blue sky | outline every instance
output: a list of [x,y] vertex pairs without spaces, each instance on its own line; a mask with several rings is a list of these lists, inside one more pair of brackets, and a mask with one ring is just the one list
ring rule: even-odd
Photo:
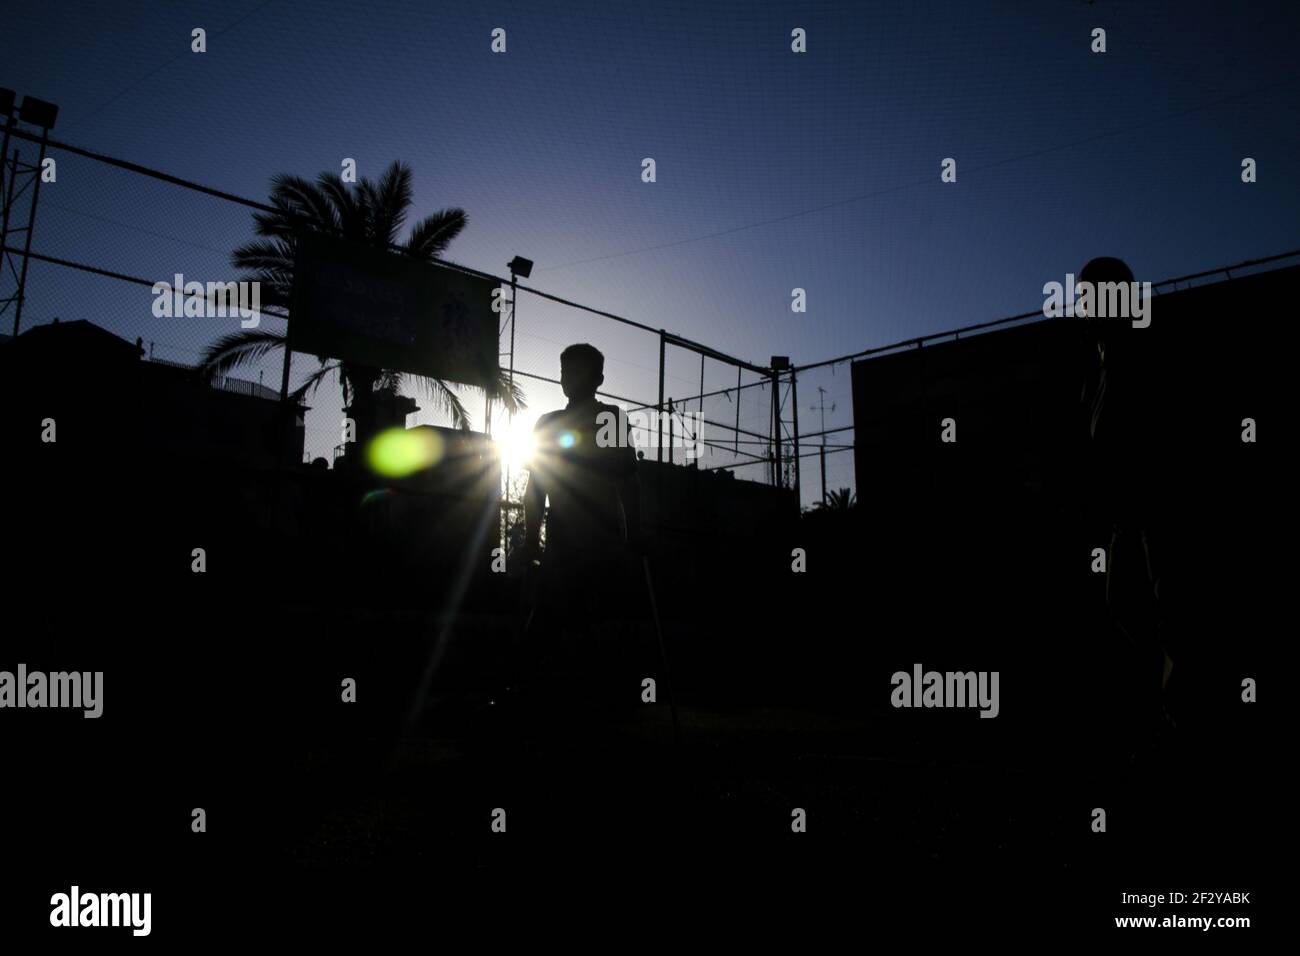
[[[449,258],[496,273],[517,253],[536,261],[532,285],[702,342],[760,364],[776,353],[804,363],[1039,307],[1043,285],[1102,253],[1126,258],[1140,280],[1154,281],[1299,247],[1296,4],[936,3],[361,3],[234,0],[218,3],[43,3],[6,10],[0,32],[0,84],[59,104],[55,138],[259,200],[281,170],[312,177],[352,156],[366,177],[398,158],[414,166],[417,216],[445,206],[463,206],[470,220]],[[72,157],[60,158],[59,183],[44,188],[33,249],[144,277],[233,278],[228,252],[251,236],[249,211]],[[154,319],[148,290],[34,263],[24,323],[83,317],[155,343],[156,355],[189,362],[215,333],[210,320]],[[555,376],[562,345],[586,339],[606,351],[609,389],[651,401],[656,393],[657,340],[526,296],[520,302],[518,367]],[[814,428],[818,384],[827,388],[828,427],[851,424],[848,368],[800,380],[801,424]],[[334,444],[335,395],[322,391],[309,421],[317,454]],[[669,394],[698,390],[699,359],[685,353],[670,353]],[[750,391],[742,422],[763,431],[767,397]],[[852,485],[852,455],[832,455],[830,486]],[[529,387],[533,413],[563,403],[555,389]],[[734,385],[734,370],[707,365],[706,386]],[[720,398],[706,403],[705,415],[731,421],[735,407]],[[190,53],[190,29],[208,30],[208,53]],[[1259,182],[1240,183],[1240,161],[1257,159]],[[940,160],[957,159],[958,182],[940,183]],[[790,312],[793,287],[807,289],[808,313]],[[807,30],[808,53],[790,52],[792,28]],[[507,29],[507,53],[490,52],[492,28]],[[1092,28],[1107,29],[1107,53],[1090,52]],[[642,158],[656,159],[657,183],[640,182]]]

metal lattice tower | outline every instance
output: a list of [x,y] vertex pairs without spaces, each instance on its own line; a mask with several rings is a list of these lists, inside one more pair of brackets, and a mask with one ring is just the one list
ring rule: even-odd
[[[0,118],[5,122],[0,150],[0,290],[13,289],[9,295],[0,295],[0,316],[4,316],[13,305],[13,336],[18,336],[25,297],[25,284],[41,184],[43,179],[49,130],[53,128],[58,112],[56,105],[26,95],[16,117],[14,111],[15,95],[12,90],[0,89]],[[17,146],[10,155],[10,143],[20,121],[40,129],[39,154],[34,164],[23,163]],[[25,198],[27,205],[25,226],[16,225],[21,219],[19,207]],[[21,249],[16,247],[21,237]]]

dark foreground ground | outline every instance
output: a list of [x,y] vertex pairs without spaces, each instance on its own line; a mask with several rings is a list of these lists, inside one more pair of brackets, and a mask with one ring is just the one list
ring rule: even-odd
[[[449,870],[485,882],[535,881],[538,892],[557,879],[577,893],[584,882],[660,880],[659,891],[691,901],[758,900],[803,888],[855,895],[857,914],[876,923],[920,914],[932,925],[957,929],[975,908],[988,926],[1053,923],[1077,932],[1103,931],[1113,916],[1150,913],[1120,904],[1120,892],[1257,887],[1260,823],[1243,804],[1219,800],[1221,787],[1200,772],[1210,755],[1195,756],[1169,740],[1135,766],[1083,767],[1060,753],[1038,752],[996,760],[972,758],[958,743],[935,749],[901,738],[877,722],[799,711],[682,706],[682,745],[674,746],[670,719],[662,707],[600,726],[593,715],[549,714],[536,707],[519,714],[523,734],[503,720],[495,738],[417,736],[397,743],[389,764],[367,775],[380,742],[360,739],[349,748],[309,747],[295,767],[297,824],[288,836],[295,868],[325,882]],[[1108,833],[1092,833],[1087,823],[1094,805],[1108,809]],[[508,833],[490,833],[489,812],[507,807]],[[794,807],[807,811],[807,833],[790,832]],[[915,751],[949,751],[929,760],[908,756]],[[1250,907],[1223,907],[1216,914],[1250,914]]]
[[[186,540],[83,535],[75,547],[31,521],[6,629],[6,666],[105,671],[104,717],[90,721],[71,711],[5,711],[4,923],[19,937],[47,932],[51,894],[69,889],[152,892],[155,939],[235,944],[252,939],[335,944],[348,935],[375,942],[448,938],[457,923],[488,937],[587,933],[613,915],[632,937],[691,911],[738,940],[790,921],[798,931],[841,924],[866,938],[1053,938],[1176,931],[1115,928],[1115,916],[1248,916],[1258,926],[1278,911],[1269,881],[1289,852],[1279,822],[1285,752],[1274,729],[1284,692],[1270,676],[1285,672],[1273,596],[1284,593],[1275,553],[1231,524],[1197,526],[1165,620],[1178,650],[1175,736],[1152,743],[1126,706],[1134,668],[1105,613],[1104,580],[1079,561],[1091,536],[1061,534],[1062,519],[1008,521],[993,507],[962,522],[869,516],[805,578],[791,577],[784,555],[745,554],[735,578],[710,581],[725,603],[660,559],[657,589],[681,709],[677,744],[648,614],[609,634],[628,651],[581,673],[566,665],[543,672],[530,696],[509,707],[491,704],[518,616],[477,605],[442,612],[436,589],[378,593],[348,577],[281,574],[215,548],[209,574],[191,574]],[[916,663],[942,670],[999,670],[1000,716],[988,720],[973,710],[893,709],[889,675]],[[1186,893],[1179,905],[1124,905],[1121,894]],[[142,579],[133,562],[174,554],[175,571]],[[1249,904],[1191,904],[1203,892],[1249,893]],[[1260,677],[1260,703],[1241,702],[1244,676]],[[642,676],[659,678],[657,703],[640,701]],[[191,832],[191,810],[206,810],[207,832]],[[341,701],[342,679],[357,680],[356,703]],[[1106,810],[1106,832],[1093,832],[1094,809]],[[806,811],[806,832],[792,832],[794,810]],[[806,531],[811,555],[832,547]],[[56,562],[83,561],[82,571],[58,573]],[[495,810],[505,810],[505,833],[492,830]]]
[[[651,562],[680,706],[680,744],[674,743],[663,673],[642,592],[633,587],[628,626],[596,635],[627,652],[576,676],[536,680],[532,696],[506,710],[491,704],[519,618],[520,588],[473,560],[437,569],[397,556],[358,496],[342,523],[291,510],[275,492],[275,477],[211,469],[180,473],[173,463],[92,472],[53,460],[31,475],[10,472],[0,667],[105,672],[104,717],[31,709],[1,711],[0,945],[51,932],[137,941],[126,930],[50,930],[50,895],[70,890],[153,893],[153,938],[169,948],[258,942],[342,949],[344,937],[363,937],[366,951],[451,945],[453,926],[468,926],[481,948],[522,933],[535,947],[585,937],[606,949],[656,934],[726,949],[789,922],[815,949],[893,939],[1058,940],[1203,932],[1115,927],[1116,916],[1250,917],[1252,934],[1286,918],[1270,876],[1290,864],[1284,778],[1291,576],[1288,439],[1241,443],[1233,404],[1200,445],[1156,484],[1163,558],[1161,632],[1177,660],[1170,702],[1178,733],[1154,744],[1133,715],[1136,681],[1149,675],[1115,625],[1091,554],[1111,540],[1091,479],[1064,455],[1037,485],[995,480],[1006,449],[977,449],[907,494],[908,473],[881,467],[896,485],[875,507],[757,527],[744,539],[659,540]],[[1000,715],[891,707],[891,674],[922,668],[1000,673]],[[410,545],[457,550],[460,538],[390,521]],[[1249,894],[1249,903],[1193,902],[1202,893]],[[1123,894],[1166,894],[1156,908],[1121,901]],[[659,679],[657,703],[640,702],[642,677]],[[673,917],[697,914],[693,935],[671,932]],[[807,573],[791,571],[792,547],[807,551]],[[1258,681],[1258,702],[1242,701],[1242,680]],[[191,831],[193,809],[206,810],[207,832]],[[356,703],[342,702],[343,680],[356,679]],[[191,553],[206,548],[207,570],[194,574]],[[801,808],[807,832],[791,831]]]
[[[7,841],[21,872],[4,899],[15,915],[47,915],[49,894],[70,886],[151,890],[158,939],[338,941],[348,935],[395,941],[411,930],[436,934],[462,923],[488,938],[536,926],[522,915],[539,907],[569,933],[595,932],[596,921],[622,914],[649,932],[669,916],[693,911],[746,936],[783,922],[837,923],[876,936],[954,934],[1010,939],[1031,931],[1057,938],[1116,933],[1113,917],[1129,915],[1260,916],[1265,862],[1274,856],[1272,763],[1247,734],[1196,725],[1153,748],[1122,729],[1082,735],[1063,709],[1060,724],[994,739],[997,722],[948,713],[901,721],[826,701],[771,706],[732,694],[712,700],[689,689],[682,694],[678,744],[667,704],[590,699],[566,684],[503,708],[487,690],[433,688],[411,713],[398,700],[364,711],[376,684],[362,680],[355,710],[337,702],[331,654],[323,647],[315,664],[264,647],[239,668],[205,668],[203,652],[176,645],[170,686],[158,686],[153,669],[132,677],[120,654],[104,707],[118,706],[119,726],[80,720],[55,750],[28,736],[10,746],[8,786],[43,798],[21,802]],[[1144,907],[1121,904],[1121,893],[1250,891],[1250,905]],[[208,833],[190,833],[190,810],[207,809]],[[1094,807],[1108,811],[1107,833],[1090,830]],[[806,833],[791,832],[794,809],[806,810]],[[505,810],[505,833],[491,828],[496,809]],[[127,701],[153,700],[155,715]],[[219,716],[203,702],[223,699]],[[382,633],[406,619],[390,615]]]

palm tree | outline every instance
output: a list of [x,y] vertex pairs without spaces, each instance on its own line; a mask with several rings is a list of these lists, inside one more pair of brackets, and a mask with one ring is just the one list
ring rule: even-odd
[[[247,279],[261,283],[261,303],[289,308],[298,228],[330,232],[352,242],[387,249],[395,244],[413,201],[410,166],[395,160],[375,183],[363,177],[352,189],[335,173],[321,173],[314,184],[296,175],[280,174],[273,178],[270,201],[275,213],[254,213],[259,238],[232,253],[233,266],[254,271]],[[459,397],[446,382],[432,377],[367,366],[345,360],[332,362],[319,355],[320,368],[289,396],[300,403],[330,375],[338,372],[344,403],[358,410],[358,424],[369,419],[376,389],[396,392],[405,385],[421,393],[437,409],[449,413],[456,428],[469,429],[469,417]],[[239,368],[257,364],[270,353],[285,346],[284,335],[260,328],[228,333],[208,347],[199,366],[200,375],[209,383]],[[433,213],[413,226],[399,252],[423,260],[438,258],[468,222],[464,209],[450,208]],[[500,374],[485,390],[513,413],[524,407],[521,390]]]
[[856,495],[848,488],[842,488],[835,491],[826,493],[823,499],[814,506],[815,510],[838,511],[847,511],[856,505]]

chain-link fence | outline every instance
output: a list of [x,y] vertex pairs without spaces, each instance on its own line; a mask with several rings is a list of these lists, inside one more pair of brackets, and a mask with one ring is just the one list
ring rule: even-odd
[[[521,387],[528,407],[515,417],[486,406],[481,391],[454,385],[475,429],[487,428],[500,441],[529,432],[539,413],[565,405],[559,382],[559,354],[569,343],[588,342],[605,354],[605,380],[600,396],[632,413],[655,413],[632,419],[646,457],[707,470],[725,470],[742,479],[797,489],[804,509],[833,496],[847,502],[855,490],[850,362],[1043,317],[1037,311],[809,364],[754,364],[667,330],[587,306],[521,283],[511,291],[510,278],[464,270],[501,283],[510,305],[501,313],[500,360]],[[241,327],[239,318],[158,317],[154,282],[237,281],[246,277],[231,265],[232,253],[254,237],[254,213],[275,211],[269,204],[57,141],[14,120],[5,129],[3,263],[0,267],[0,336],[56,321],[87,320],[128,341],[138,341],[145,360],[195,368],[219,339]],[[333,460],[341,449],[344,396],[336,373],[309,395],[305,426],[305,457]],[[215,386],[271,400],[280,393],[283,351],[271,348],[215,382]],[[1157,293],[1270,264],[1284,255],[1155,283]],[[289,385],[294,388],[319,369],[314,356],[294,354]],[[262,308],[259,327],[282,336],[288,326],[284,309]],[[425,406],[411,416],[411,424],[451,424],[446,411]],[[517,482],[507,467],[507,498]],[[685,453],[697,441],[698,456]]]
[[[156,315],[154,283],[241,281],[250,277],[232,265],[232,253],[255,237],[254,214],[275,211],[269,204],[45,137],[14,122],[8,128],[11,145],[5,164],[5,190],[15,190],[6,207],[9,217],[0,299],[11,298],[0,318],[0,332],[10,334],[57,321],[86,320],[140,346],[144,360],[197,368],[217,341],[240,328],[240,319]],[[511,294],[509,278],[464,270],[502,283],[509,306],[501,312],[501,364],[522,388],[527,408],[513,417],[485,403],[482,391],[454,385],[475,429],[487,429],[500,441],[529,430],[539,413],[565,405],[558,378],[560,352],[569,344],[587,341],[605,354],[605,380],[600,396],[627,409],[645,457],[708,470],[728,470],[737,478],[794,488],[798,463],[822,454],[816,435],[797,438],[800,409],[794,399],[790,373],[738,359],[673,332],[564,299],[520,282]],[[332,374],[307,396],[305,458],[333,460],[341,449],[344,400],[338,374]],[[214,382],[220,387],[270,399],[279,395],[284,351],[270,348]],[[826,457],[833,460],[831,486],[851,485],[850,445],[842,428],[827,441]],[[314,356],[294,353],[290,368],[290,390],[320,368]],[[288,324],[285,309],[262,307],[258,328],[283,336]],[[425,406],[411,416],[410,424],[451,424],[446,410]],[[29,249],[16,227],[26,221],[36,202],[34,240]],[[39,186],[38,154],[54,159],[53,177]],[[803,481],[805,506],[821,498],[821,485]],[[837,409],[849,408],[847,394],[839,394]],[[20,290],[19,279],[23,259],[28,268]],[[21,323],[15,323],[21,291]],[[139,211],[150,210],[146,226]]]

